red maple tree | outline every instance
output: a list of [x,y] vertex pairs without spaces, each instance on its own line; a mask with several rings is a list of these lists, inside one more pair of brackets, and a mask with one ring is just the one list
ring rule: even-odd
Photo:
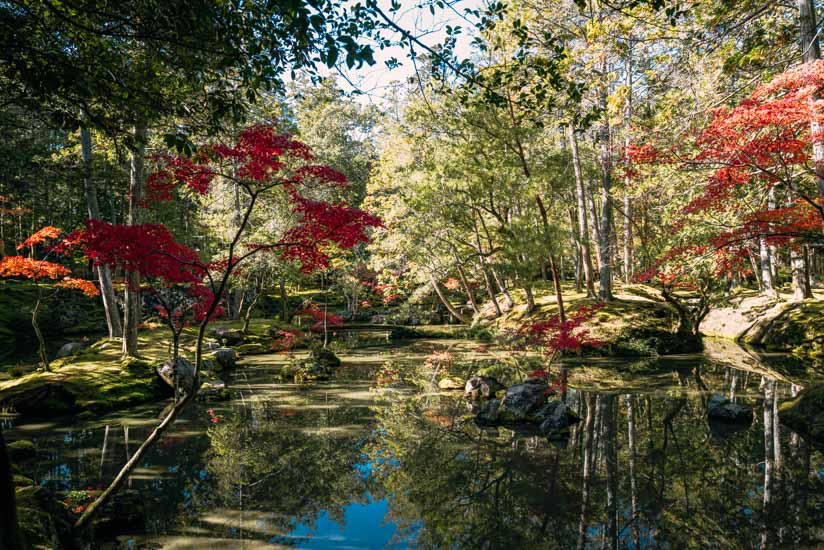
[[[207,325],[217,312],[231,276],[248,258],[263,252],[275,252],[285,261],[297,261],[304,272],[329,265],[329,247],[350,248],[368,240],[368,228],[381,225],[379,218],[345,204],[325,202],[312,196],[329,188],[347,185],[345,177],[333,169],[315,164],[312,152],[306,145],[285,134],[279,134],[272,126],[256,125],[241,132],[234,144],[220,144],[205,146],[189,159],[167,155],[155,158],[159,167],[147,181],[147,195],[151,201],[170,201],[180,192],[211,193],[217,180],[232,183],[245,195],[241,214],[226,248],[207,259],[199,256],[194,250],[174,241],[165,227],[157,225],[118,226],[91,219],[85,229],[73,235],[73,239],[96,264],[116,265],[162,284],[175,283],[196,287],[201,284],[207,290],[193,299],[192,310],[199,317],[193,378],[197,381],[202,362],[202,348]],[[172,408],[97,500],[88,507],[76,525],[83,525],[124,481],[146,451],[174,421],[198,390],[196,383]],[[292,219],[281,234],[266,242],[253,242],[249,236],[250,219],[258,204],[268,198],[285,201],[291,205]],[[174,317],[174,308],[167,313]]]
[[[71,270],[60,264],[47,259],[55,247],[49,247],[44,258],[39,260],[34,258],[35,248],[50,240],[57,239],[62,233],[61,229],[51,226],[46,226],[31,235],[17,246],[17,250],[31,249],[31,256],[6,256],[0,259],[0,277],[26,279],[33,281],[37,292],[37,298],[33,308],[31,321],[38,341],[38,352],[41,363],[45,370],[49,371],[49,365],[44,338],[38,324],[38,317],[40,309],[44,301],[55,295],[60,288],[73,289],[79,290],[88,296],[99,296],[99,291],[93,283],[84,279],[70,277]],[[54,292],[48,295],[44,294],[42,280],[56,281],[53,285]]]
[[[816,169],[812,162],[812,143],[824,137],[811,135],[811,122],[824,123],[824,59],[810,63],[804,63],[779,74],[768,83],[758,87],[749,97],[733,108],[719,108],[714,112],[712,121],[702,132],[697,142],[699,151],[694,160],[714,169],[702,193],[687,206],[686,213],[728,210],[744,192],[754,195],[758,206],[743,217],[739,225],[718,235],[713,243],[718,247],[734,245],[746,239],[768,237],[773,245],[791,244],[819,238],[824,216],[824,203],[815,184]],[[767,195],[772,190],[782,193],[781,207],[768,207]]]

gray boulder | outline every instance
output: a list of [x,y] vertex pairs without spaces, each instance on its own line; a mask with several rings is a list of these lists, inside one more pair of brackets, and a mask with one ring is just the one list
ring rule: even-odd
[[550,401],[535,413],[536,420],[540,422],[540,430],[544,435],[563,430],[580,421],[580,419],[566,404],[560,401]]
[[482,404],[476,416],[476,422],[480,425],[493,425],[498,422],[500,414],[500,400],[492,398]]
[[238,330],[219,327],[209,329],[209,335],[226,345],[236,345],[241,343],[245,336]]
[[726,422],[751,422],[753,418],[753,412],[751,408],[732,402],[721,395],[717,394],[713,394],[708,401],[708,419],[711,420]]
[[301,363],[300,364],[294,373],[294,380],[296,383],[300,383],[329,380],[333,373],[331,368],[318,362],[310,360],[308,360]]
[[495,397],[498,391],[505,389],[503,385],[494,378],[486,376],[474,376],[465,383],[465,397],[473,401],[484,399],[490,399]]
[[546,403],[548,386],[544,380],[535,378],[531,378],[520,384],[514,385],[507,389],[501,404],[502,414],[507,421],[525,421],[529,419],[530,415],[539,409]]
[[211,352],[211,355],[216,362],[218,367],[222,369],[230,369],[236,366],[237,353],[232,348],[218,348]]
[[58,350],[56,354],[56,358],[63,358],[79,354],[85,347],[82,343],[76,342],[70,342],[65,344]]
[[169,359],[156,369],[159,376],[166,384],[173,388],[175,387],[175,377],[177,377],[178,387],[183,391],[188,393],[195,387],[194,366],[190,361],[182,357],[178,357],[176,361]]
[[339,367],[341,364],[341,360],[331,350],[324,348],[317,348],[310,351],[308,358],[309,360],[320,364],[331,369]]
[[215,340],[209,340],[205,342],[204,342],[202,348],[204,352],[214,351],[215,350],[221,348],[221,347],[220,343]]

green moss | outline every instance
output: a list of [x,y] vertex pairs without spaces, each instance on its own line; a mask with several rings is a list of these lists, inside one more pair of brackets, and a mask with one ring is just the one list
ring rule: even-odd
[[236,347],[235,349],[239,354],[243,355],[260,354],[267,353],[270,351],[269,347],[262,343],[247,343]]
[[824,449],[824,383],[804,388],[795,399],[781,404],[779,408],[779,415],[781,422],[810,441],[820,449]]
[[816,358],[824,357],[824,301],[805,301],[778,318],[773,322],[764,338],[763,342],[767,350],[791,352],[797,355]]
[[56,549],[61,547],[57,534],[56,524],[53,515],[47,511],[45,501],[48,497],[41,488],[33,485],[18,487],[16,491],[16,497],[18,512],[18,523],[25,539],[32,548],[38,550]]
[[13,462],[21,462],[33,458],[36,454],[36,448],[33,442],[26,440],[19,440],[7,444],[7,449],[10,457]]

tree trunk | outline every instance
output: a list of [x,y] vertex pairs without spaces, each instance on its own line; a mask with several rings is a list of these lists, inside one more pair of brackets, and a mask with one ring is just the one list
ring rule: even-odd
[[497,301],[497,294],[494,290],[491,280],[488,268],[485,261],[482,245],[480,239],[480,237],[476,223],[474,226],[474,235],[478,258],[488,294],[496,312],[496,317],[500,317],[502,315],[502,311]]
[[527,306],[526,313],[531,314],[535,309],[535,302],[532,289],[528,284],[523,287],[525,294]]
[[288,298],[285,280],[285,277],[281,277],[279,281],[280,298],[281,306],[281,310],[280,315],[281,321],[285,322],[289,322],[289,315]]
[[252,315],[254,308],[262,293],[262,280],[258,279],[255,286],[253,298],[249,302],[243,318],[243,324],[241,330],[241,334],[247,334]]
[[3,511],[0,515],[0,549],[7,550],[21,550],[27,547],[19,529],[16,502],[16,497],[10,461],[2,429],[2,423],[0,423],[0,507]]
[[625,185],[623,203],[623,253],[624,283],[630,284],[633,275],[632,252],[632,229],[631,176],[631,161],[627,151],[631,143],[631,128],[633,109],[633,62],[631,42],[627,55],[626,67],[627,79],[627,96],[624,120],[625,130],[625,160],[626,166]]
[[557,308],[558,306],[558,316],[560,321],[563,322],[566,320],[565,310],[561,284],[558,271],[556,267],[554,256],[550,254],[549,258],[551,271],[553,279],[553,285],[555,293]]
[[[144,163],[147,129],[145,124],[140,124],[135,127],[134,140],[130,153],[130,178],[128,202],[128,212],[127,225],[135,225],[139,224],[139,217],[141,194],[144,177]],[[131,271],[126,276],[124,330],[122,353],[124,357],[138,355],[138,325],[141,319],[140,275]]]
[[[95,270],[98,277],[107,325],[109,338],[122,337],[122,326],[112,281],[110,266],[97,266]],[[93,176],[93,164],[91,135],[88,129],[84,127],[80,131],[81,149],[83,164],[84,190],[88,219],[100,219],[100,214],[96,188]]]
[[491,267],[491,271],[495,281],[502,294],[504,295],[505,301],[505,305],[507,310],[511,309],[515,304],[515,303],[507,287],[495,269]]
[[454,318],[463,324],[469,324],[469,320],[464,316],[455,308],[444,294],[437,281],[433,273],[429,275],[431,284],[440,300]]
[[777,298],[777,292],[774,285],[772,274],[772,270],[769,251],[765,238],[761,237],[759,240],[759,260],[761,279],[761,289],[763,293]]
[[[797,0],[799,13],[801,48],[803,62],[808,63],[821,59],[821,51],[817,33],[817,22],[814,0]],[[813,161],[819,197],[824,197],[824,127],[816,120],[811,120],[811,134],[813,141]]]
[[[471,307],[474,313],[477,314],[479,313],[479,309],[476,302],[473,292],[466,278],[465,273],[460,263],[456,263],[456,268],[462,285],[466,293]],[[457,256],[456,259],[457,262]]]
[[[39,327],[38,320],[39,309],[41,305],[42,299],[39,295],[32,312],[31,322],[38,341],[38,353],[45,372],[50,372],[50,367],[48,359],[44,337]],[[40,293],[39,286],[38,288],[38,294]]]
[[593,298],[596,296],[594,288],[594,270],[592,265],[589,241],[589,232],[586,202],[586,196],[578,146],[577,137],[573,128],[569,126],[569,134],[576,187],[577,212],[578,216],[578,239],[579,249],[582,260],[585,284],[588,297]]
[[[600,103],[603,110],[603,120],[599,129],[598,138],[600,148],[601,186],[602,199],[600,221],[600,232],[598,236],[597,251],[599,266],[599,298],[604,301],[610,301],[614,299],[612,291],[612,276],[611,269],[612,251],[611,247],[613,216],[611,189],[612,181],[610,142],[610,130],[607,107],[607,92],[605,88],[601,93]],[[607,74],[606,60],[604,61],[603,74]]]

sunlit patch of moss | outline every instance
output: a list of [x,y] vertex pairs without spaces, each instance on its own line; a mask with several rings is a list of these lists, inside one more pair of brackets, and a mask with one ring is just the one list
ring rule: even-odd
[[810,386],[801,391],[795,399],[782,403],[779,408],[779,414],[781,422],[808,439],[819,448],[824,449],[824,385],[818,385]]
[[764,344],[770,351],[787,351],[802,356],[817,358],[824,358],[824,301],[805,301],[778,318],[773,322],[764,338]]

